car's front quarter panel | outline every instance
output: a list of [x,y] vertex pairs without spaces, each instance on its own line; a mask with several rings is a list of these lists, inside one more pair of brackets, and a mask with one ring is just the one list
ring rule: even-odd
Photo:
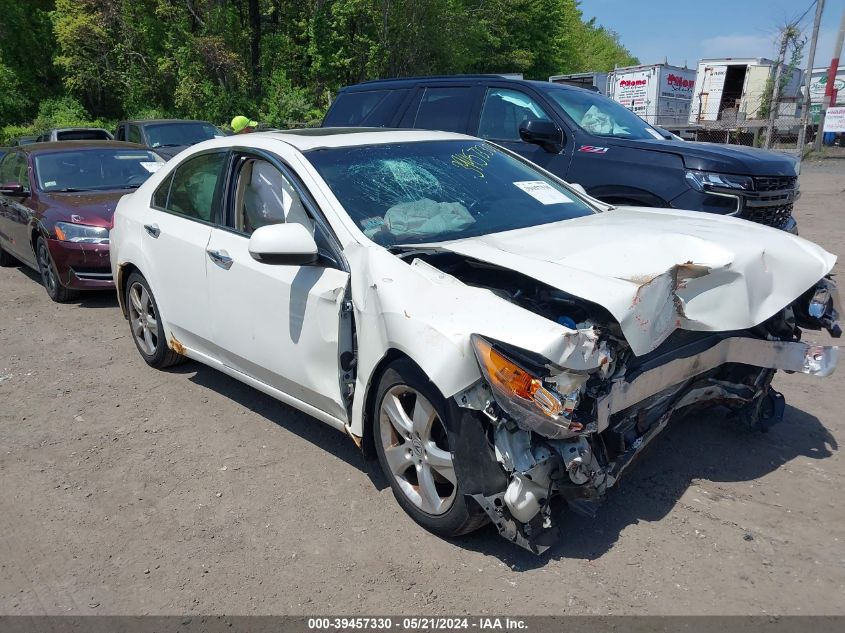
[[379,246],[358,246],[345,250],[351,269],[351,288],[358,340],[357,379],[352,415],[352,434],[362,437],[366,395],[382,359],[392,350],[400,352],[415,362],[447,399],[480,381],[481,375],[470,341],[471,334],[478,334],[539,353],[563,365],[570,363],[573,369],[595,369],[599,363],[595,341],[588,333],[570,329],[504,300],[488,290],[467,285],[420,260],[404,261]]

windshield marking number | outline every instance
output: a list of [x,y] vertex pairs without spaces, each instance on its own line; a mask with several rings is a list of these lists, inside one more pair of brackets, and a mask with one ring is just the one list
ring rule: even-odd
[[473,171],[480,179],[485,177],[483,170],[489,164],[490,160],[495,154],[495,150],[488,145],[478,144],[465,149],[458,153],[451,155],[451,161],[452,165]]

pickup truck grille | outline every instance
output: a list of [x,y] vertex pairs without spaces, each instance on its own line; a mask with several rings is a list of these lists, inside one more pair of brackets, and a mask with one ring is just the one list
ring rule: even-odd
[[791,204],[769,207],[753,207],[744,209],[740,216],[745,219],[762,224],[778,228],[782,228],[785,226],[792,214],[793,204]]
[[789,189],[790,190],[794,189],[798,178],[795,176],[771,176],[767,177],[753,177],[755,191],[760,192]]
[[797,186],[797,176],[767,176],[767,177],[753,177],[755,191],[744,196],[742,208],[739,216],[748,220],[777,228],[783,228],[788,222],[792,214],[794,200],[798,197]]

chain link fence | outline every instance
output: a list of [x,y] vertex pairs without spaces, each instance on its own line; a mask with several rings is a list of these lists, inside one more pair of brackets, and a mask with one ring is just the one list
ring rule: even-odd
[[[770,117],[759,106],[752,110],[741,109],[739,104],[725,106],[719,103],[712,104],[707,110],[699,109],[695,104],[691,105],[689,116],[680,118],[676,115],[643,117],[652,124],[667,130],[686,140],[753,147],[783,152],[799,157],[801,153],[800,146],[802,121],[798,104],[794,102],[781,102],[776,116]],[[806,124],[803,142],[805,147],[812,143],[815,133],[815,125]]]

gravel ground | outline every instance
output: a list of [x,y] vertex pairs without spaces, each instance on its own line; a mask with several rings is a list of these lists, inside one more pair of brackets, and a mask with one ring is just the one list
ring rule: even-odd
[[[366,463],[347,437],[211,369],[192,362],[165,373],[148,368],[137,353],[111,294],[92,295],[75,304],[53,305],[31,271],[0,268],[0,614],[24,614],[503,614],[845,614],[845,464],[838,444],[845,441],[842,406],[844,371],[827,380],[778,373],[775,384],[788,401],[786,421],[766,434],[743,433],[715,414],[675,421],[592,520],[566,514],[564,540],[543,557],[536,557],[501,540],[491,527],[456,541],[441,540],[420,529],[399,509],[375,463]],[[797,213],[802,234],[838,254],[845,244],[845,159],[805,164]]]

